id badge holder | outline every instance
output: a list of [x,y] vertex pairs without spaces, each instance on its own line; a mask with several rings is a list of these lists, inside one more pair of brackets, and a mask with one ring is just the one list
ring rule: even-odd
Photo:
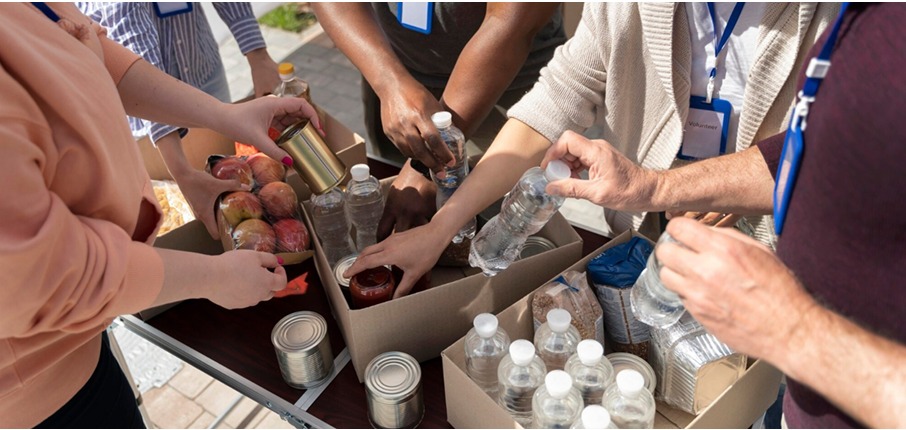
[[798,175],[804,148],[802,128],[791,124],[791,128],[787,131],[776,178],[774,193],[774,215],[775,231],[778,235],[782,234],[785,219],[788,209],[796,179]]
[[193,11],[193,4],[190,2],[153,2],[156,15],[160,18],[164,18],[176,15],[187,13]]
[[706,103],[705,97],[691,96],[689,114],[684,125],[683,141],[677,157],[683,160],[700,160],[715,157],[726,153],[730,117],[732,112],[732,105],[727,100],[712,98],[711,103]]
[[397,5],[397,17],[400,24],[405,28],[423,34],[430,34],[432,25],[433,18],[434,2],[399,2]]

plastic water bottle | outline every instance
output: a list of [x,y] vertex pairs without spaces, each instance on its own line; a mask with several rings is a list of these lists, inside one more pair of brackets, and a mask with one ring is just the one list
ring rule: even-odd
[[614,369],[610,362],[603,356],[604,348],[599,342],[593,339],[587,339],[579,342],[575,354],[569,358],[565,366],[566,372],[571,376],[574,387],[578,389],[586,405],[601,405],[606,389],[614,382]]
[[563,429],[570,428],[579,418],[584,403],[578,390],[573,387],[571,378],[567,373],[561,370],[553,370],[546,375],[544,385],[535,392],[532,403],[533,415],[532,427],[540,429]]
[[551,309],[547,315],[547,321],[540,326],[534,337],[534,345],[548,370],[563,370],[568,359],[575,353],[581,337],[576,327],[572,326],[570,313],[563,309]]
[[348,212],[349,218],[356,230],[356,247],[360,252],[365,248],[376,243],[376,232],[383,213],[384,203],[380,183],[375,177],[371,176],[369,167],[365,164],[357,164],[351,167],[352,180],[347,185]]
[[281,63],[278,67],[278,72],[282,82],[274,91],[274,95],[278,97],[300,97],[305,99],[311,104],[310,89],[308,83],[296,77],[293,64],[289,63]]
[[354,254],[355,250],[349,233],[350,227],[346,212],[346,199],[343,192],[335,188],[323,194],[312,197],[314,228],[331,267],[335,266],[337,262],[344,257]]
[[502,359],[498,371],[498,402],[523,428],[528,428],[532,421],[532,403],[533,395],[543,382],[547,372],[543,361],[535,355],[535,349],[531,342],[524,340],[517,340],[510,343],[509,354]]
[[647,261],[646,265],[632,289],[630,297],[631,307],[633,313],[638,320],[653,327],[662,328],[672,325],[683,315],[685,309],[679,296],[674,292],[666,288],[661,281],[660,272],[663,266],[655,255],[658,247],[667,242],[679,243],[665,231],[660,237],[655,247],[655,252],[652,252]]
[[645,386],[644,378],[638,371],[627,369],[618,373],[616,377],[616,383],[607,389],[604,400],[603,405],[609,412],[614,425],[621,429],[649,429],[653,428],[656,404],[652,395]]
[[497,374],[501,360],[506,356],[510,344],[510,340],[506,332],[498,326],[497,317],[489,313],[483,313],[476,316],[473,321],[474,327],[466,334],[465,348],[466,372],[474,382],[493,398],[497,398],[498,385]]
[[[437,186],[436,203],[438,211],[462,184],[469,172],[469,166],[465,151],[465,138],[462,132],[452,124],[452,116],[450,112],[442,111],[431,115],[432,122],[438,130],[442,139],[454,156],[455,164],[451,167],[444,167],[445,175],[443,179],[437,177],[432,170],[431,177]],[[477,225],[474,216],[459,231],[453,239],[453,243],[460,243],[465,239],[471,239],[476,234]]]
[[473,239],[470,251],[469,262],[472,267],[480,268],[486,276],[493,276],[506,268],[517,259],[527,238],[541,229],[559,209],[564,201],[564,197],[548,195],[545,190],[546,185],[550,182],[570,177],[570,169],[567,164],[559,160],[550,162],[545,170],[534,167],[525,172],[519,181],[505,198],[501,206],[501,212],[490,220]]
[[618,428],[612,422],[610,414],[604,407],[597,404],[585,406],[580,415],[580,419],[576,421],[572,427],[574,429],[614,429]]

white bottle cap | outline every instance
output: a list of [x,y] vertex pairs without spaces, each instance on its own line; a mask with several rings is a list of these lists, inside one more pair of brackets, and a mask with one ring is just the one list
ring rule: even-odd
[[519,366],[526,366],[531,363],[535,356],[535,349],[532,343],[523,339],[522,339],[511,342],[509,349],[509,353],[514,363]]
[[617,375],[616,380],[618,388],[622,394],[632,397],[637,396],[645,387],[645,382],[643,376],[638,371],[630,369],[620,371]]
[[474,328],[480,337],[486,339],[493,337],[496,333],[498,328],[498,322],[497,317],[489,313],[483,313],[476,316],[473,321]]
[[569,178],[571,175],[571,171],[568,165],[564,162],[560,160],[554,160],[549,162],[545,170],[544,174],[547,180],[550,182]]
[[363,181],[368,179],[370,175],[370,167],[366,164],[357,164],[352,166],[351,170],[352,179],[356,181]]
[[438,129],[443,128],[450,127],[452,124],[452,113],[445,111],[434,113],[431,117],[432,122]]
[[572,379],[567,372],[560,370],[553,370],[546,375],[545,380],[545,386],[549,394],[556,399],[562,399],[566,397],[572,388]]
[[584,408],[581,414],[581,420],[582,428],[587,429],[607,429],[611,427],[611,417],[609,412],[603,406],[597,405],[589,405]]
[[577,353],[580,361],[586,366],[594,366],[598,364],[603,357],[604,348],[597,340],[591,339],[587,339],[579,342],[577,346]]
[[556,333],[566,333],[571,323],[571,316],[568,311],[561,309],[553,309],[547,313],[547,322],[551,330]]

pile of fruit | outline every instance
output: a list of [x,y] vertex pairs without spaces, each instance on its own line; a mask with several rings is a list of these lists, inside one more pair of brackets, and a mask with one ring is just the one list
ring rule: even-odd
[[232,249],[247,249],[272,253],[293,253],[308,250],[310,243],[310,235],[302,219],[297,195],[291,186],[284,182],[286,170],[282,164],[260,153],[249,156],[211,156],[208,161],[208,167],[211,174],[220,179],[237,179],[243,184],[248,185],[251,191],[236,191],[224,194],[220,199],[218,220],[220,224],[221,236],[232,240]]

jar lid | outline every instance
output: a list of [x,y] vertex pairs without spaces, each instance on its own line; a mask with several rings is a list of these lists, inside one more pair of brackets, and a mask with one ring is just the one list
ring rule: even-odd
[[378,266],[378,267],[367,269],[357,274],[350,279],[350,285],[355,284],[357,288],[364,289],[386,287],[394,282],[391,269],[385,266]]
[[273,329],[271,334],[272,342],[277,349],[287,352],[306,352],[315,350],[327,334],[327,325],[325,319],[320,315],[314,312],[308,311],[300,311],[288,315],[280,320]]
[[392,351],[377,355],[367,366],[365,372],[365,386],[369,394],[375,398],[390,401],[398,401],[408,398],[419,389],[421,380],[421,370],[419,364],[411,355],[402,352]]
[[645,382],[645,386],[653,395],[656,387],[656,378],[654,370],[646,361],[639,357],[629,353],[618,352],[609,354],[606,357],[613,366],[615,374],[619,375],[620,371],[631,369],[636,371],[641,374]]

